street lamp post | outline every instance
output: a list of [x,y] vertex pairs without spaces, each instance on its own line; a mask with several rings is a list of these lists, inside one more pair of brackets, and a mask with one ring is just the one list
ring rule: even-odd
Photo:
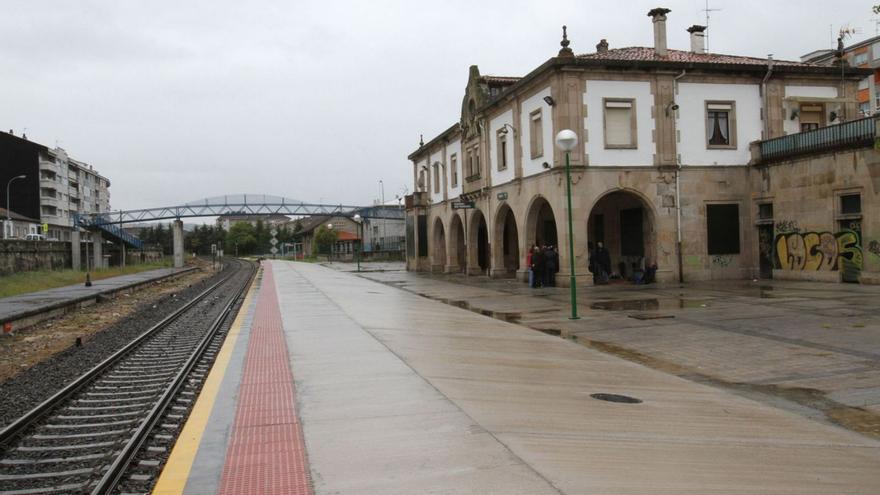
[[359,214],[355,214],[353,219],[358,226],[358,243],[355,247],[355,254],[357,265],[357,272],[360,272],[360,249],[362,242],[362,223],[363,219]]
[[387,234],[386,229],[386,225],[384,215],[385,215],[384,210],[385,206],[384,185],[383,180],[379,180],[381,191],[381,205],[383,217],[382,221],[382,225],[381,240],[380,249],[384,250],[386,234]]
[[571,178],[570,171],[570,152],[577,146],[578,142],[577,134],[573,131],[568,129],[564,129],[558,133],[555,139],[557,147],[565,152],[566,190],[567,195],[569,252],[570,270],[570,284],[571,314],[570,319],[574,320],[579,319],[577,312],[576,282],[575,271],[572,211]]
[[11,225],[10,197],[10,188],[11,184],[14,180],[27,178],[23,173],[22,175],[16,176],[12,178],[8,181],[6,190],[7,200],[6,206],[7,214],[6,224],[4,226],[4,231],[3,238],[6,239],[8,238],[8,234],[7,234],[10,229]]
[[[328,255],[328,261],[332,260],[332,255],[335,247],[335,243],[336,242],[332,243],[330,247],[330,251]],[[333,224],[328,222],[327,227],[328,231],[333,229]]]

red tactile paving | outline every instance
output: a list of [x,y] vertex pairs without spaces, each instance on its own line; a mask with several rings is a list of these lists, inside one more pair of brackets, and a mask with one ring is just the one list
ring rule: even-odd
[[219,493],[223,495],[261,495],[280,494],[289,495],[312,494],[312,490],[302,434],[295,406],[295,392],[271,265],[267,263],[264,267],[264,274],[253,321],[231,441],[227,450]]

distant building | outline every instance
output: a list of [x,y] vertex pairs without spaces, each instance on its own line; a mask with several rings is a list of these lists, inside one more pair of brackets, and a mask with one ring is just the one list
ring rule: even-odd
[[296,234],[302,238],[302,249],[305,256],[311,256],[325,253],[319,253],[315,241],[315,233],[323,226],[328,227],[337,233],[337,240],[331,249],[331,255],[336,258],[349,260],[354,258],[355,251],[360,243],[360,232],[359,225],[353,220],[347,217],[339,216],[313,216],[299,219],[302,229]]
[[[6,232],[8,238],[15,239],[23,239],[29,234],[43,234],[38,220],[26,217],[14,212],[10,212],[4,208],[0,208],[0,220],[3,224],[3,229],[0,229],[0,232]],[[9,225],[6,224],[8,216],[9,220]]]
[[815,64],[834,65],[840,60],[839,54],[849,67],[869,69],[873,71],[859,82],[857,92],[855,96],[859,111],[862,116],[872,115],[880,111],[880,36],[875,36],[844,48],[841,55],[838,50],[826,49],[813,51],[801,57],[801,61]]
[[224,230],[228,231],[234,224],[244,222],[249,223],[255,227],[260,220],[265,226],[278,227],[288,224],[290,222],[290,218],[284,215],[236,215],[232,214],[218,217],[217,222]]
[[110,181],[93,169],[91,165],[69,157],[64,149],[57,147],[53,149],[10,133],[0,132],[0,190],[0,203],[6,205],[6,183],[15,176],[25,175],[24,179],[15,180],[10,189],[10,210],[30,219],[39,219],[39,223],[48,225],[48,232],[44,233],[47,238],[68,241],[74,224],[74,218],[77,213],[105,213],[110,211]]

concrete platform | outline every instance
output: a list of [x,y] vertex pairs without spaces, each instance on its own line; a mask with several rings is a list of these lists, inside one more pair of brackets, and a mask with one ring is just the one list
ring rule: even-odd
[[[437,493],[704,494],[708,493],[873,494],[880,490],[880,442],[739,396],[663,373],[546,334],[418,296],[365,278],[306,263],[271,262],[289,361],[296,388],[295,404],[302,430],[314,493],[396,494]],[[201,396],[196,406],[212,410],[191,415],[204,418],[203,435],[185,435],[175,447],[165,473],[177,472],[177,485],[160,481],[156,493],[217,493],[233,430],[233,417],[241,382],[243,348],[248,344],[248,320],[244,312],[231,348],[224,347],[228,364],[214,367],[209,381],[223,374],[212,400]],[[590,396],[596,393],[624,394],[642,400],[636,404],[605,402]],[[178,452],[194,451],[187,462],[186,476],[181,476]]]
[[92,287],[86,287],[83,283],[8,297],[0,299],[0,325],[10,322],[13,331],[25,328],[43,320],[64,314],[67,310],[92,304],[100,297],[108,297],[118,292],[179,275],[197,269],[192,267],[185,268],[163,268],[145,271],[133,274],[107,278],[93,281]]

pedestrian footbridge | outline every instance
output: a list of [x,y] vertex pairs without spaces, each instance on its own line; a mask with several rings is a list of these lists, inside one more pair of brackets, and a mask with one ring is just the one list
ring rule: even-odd
[[[139,249],[143,246],[141,240],[122,229],[124,224],[169,220],[173,220],[175,265],[182,264],[183,256],[182,218],[230,216],[254,216],[277,215],[300,216],[336,216],[353,217],[358,214],[361,218],[404,220],[405,212],[402,207],[382,205],[362,206],[308,202],[284,197],[264,194],[233,194],[202,199],[173,206],[75,215],[75,225],[95,233],[96,260],[100,253],[100,243],[104,236],[128,246]],[[74,248],[73,259],[76,266],[79,261],[79,243],[77,238],[72,244]],[[74,236],[79,237],[78,231]]]

